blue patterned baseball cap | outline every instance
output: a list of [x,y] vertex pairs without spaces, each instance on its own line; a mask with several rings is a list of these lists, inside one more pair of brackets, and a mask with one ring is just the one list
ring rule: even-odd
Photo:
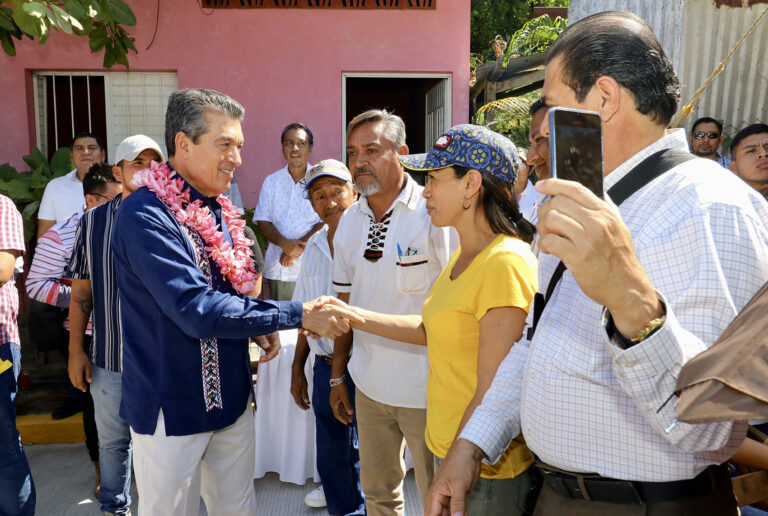
[[521,162],[516,146],[507,138],[483,126],[468,124],[461,124],[453,127],[439,137],[427,153],[398,156],[399,161],[405,168],[416,171],[431,171],[455,165],[477,170],[512,184],[516,181]]

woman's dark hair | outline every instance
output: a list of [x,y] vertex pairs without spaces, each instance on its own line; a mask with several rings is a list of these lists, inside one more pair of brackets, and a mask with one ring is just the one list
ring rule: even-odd
[[[536,230],[534,226],[521,215],[515,193],[510,184],[487,174],[481,173],[482,185],[480,196],[484,213],[493,232],[519,238],[527,243],[531,243]],[[453,165],[456,178],[462,178],[469,172],[470,168]]]

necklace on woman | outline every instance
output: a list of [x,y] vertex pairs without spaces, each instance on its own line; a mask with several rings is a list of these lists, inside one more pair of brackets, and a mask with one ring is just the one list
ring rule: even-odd
[[158,163],[153,161],[150,168],[136,172],[130,184],[135,188],[145,186],[154,193],[171,211],[178,223],[197,232],[206,244],[204,248],[208,255],[218,266],[223,277],[230,281],[235,290],[244,295],[252,291],[259,276],[253,265],[251,246],[253,242],[245,237],[244,232],[245,221],[240,218],[236,207],[225,197],[221,195],[216,198],[222,208],[222,218],[228,229],[232,242],[232,246],[227,242],[223,233],[219,228],[209,208],[202,206],[200,199],[190,203],[190,188],[185,186],[183,179],[165,163]]

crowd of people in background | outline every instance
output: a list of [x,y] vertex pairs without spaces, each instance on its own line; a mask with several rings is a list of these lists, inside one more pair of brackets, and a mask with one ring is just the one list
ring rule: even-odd
[[[306,505],[326,508],[331,515],[403,515],[406,457],[428,515],[738,514],[727,462],[766,465],[745,438],[746,422],[679,423],[673,394],[680,367],[711,344],[768,279],[768,124],[750,124],[733,135],[725,157],[723,123],[707,116],[694,121],[689,133],[667,127],[679,104],[679,82],[648,24],[628,13],[608,12],[587,17],[565,30],[548,53],[543,95],[531,105],[528,150],[485,127],[462,123],[445,132],[422,154],[409,154],[404,120],[384,108],[357,114],[347,126],[346,164],[331,158],[309,163],[315,136],[303,122],[288,123],[279,135],[286,166],[266,177],[252,219],[268,243],[264,256],[236,206],[225,196],[242,161],[244,106],[222,92],[185,88],[169,96],[164,147],[142,134],[121,141],[109,166],[100,139],[91,133],[76,134],[70,150],[75,169],[48,184],[38,214],[37,243],[26,285],[36,315],[53,322],[36,329],[64,335],[70,389],[53,417],[68,417],[82,410],[87,452],[95,470],[94,492],[105,514],[130,514],[131,473],[135,471],[140,515],[197,515],[201,496],[210,515],[255,514],[253,479],[255,448],[254,430],[250,338],[264,350],[262,365],[279,353],[278,330],[298,329],[289,387],[296,405],[314,414],[319,487],[305,496]],[[21,216],[9,199],[0,195],[0,376],[3,443],[0,447],[0,514],[33,514],[35,485],[16,430],[14,402],[20,357],[14,270],[25,249]],[[605,199],[578,184],[553,178],[547,112],[552,107],[587,109],[602,115]]]

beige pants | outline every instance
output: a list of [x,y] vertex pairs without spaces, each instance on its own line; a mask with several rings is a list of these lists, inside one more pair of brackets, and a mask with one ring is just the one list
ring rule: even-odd
[[367,516],[381,516],[404,515],[403,481],[406,473],[403,455],[406,442],[413,458],[416,482],[423,504],[434,474],[433,456],[427,447],[425,441],[426,409],[417,409],[397,407],[377,402],[367,397],[358,388],[355,400],[357,418],[362,487],[366,498]]
[[145,516],[198,516],[201,495],[210,516],[252,516],[256,510],[255,491],[253,481],[255,454],[255,428],[253,422],[253,413],[249,403],[244,412],[233,425],[220,430],[184,436],[166,436],[163,414],[159,414],[155,435],[138,434],[131,430],[133,441],[133,461],[139,501],[138,514]]

